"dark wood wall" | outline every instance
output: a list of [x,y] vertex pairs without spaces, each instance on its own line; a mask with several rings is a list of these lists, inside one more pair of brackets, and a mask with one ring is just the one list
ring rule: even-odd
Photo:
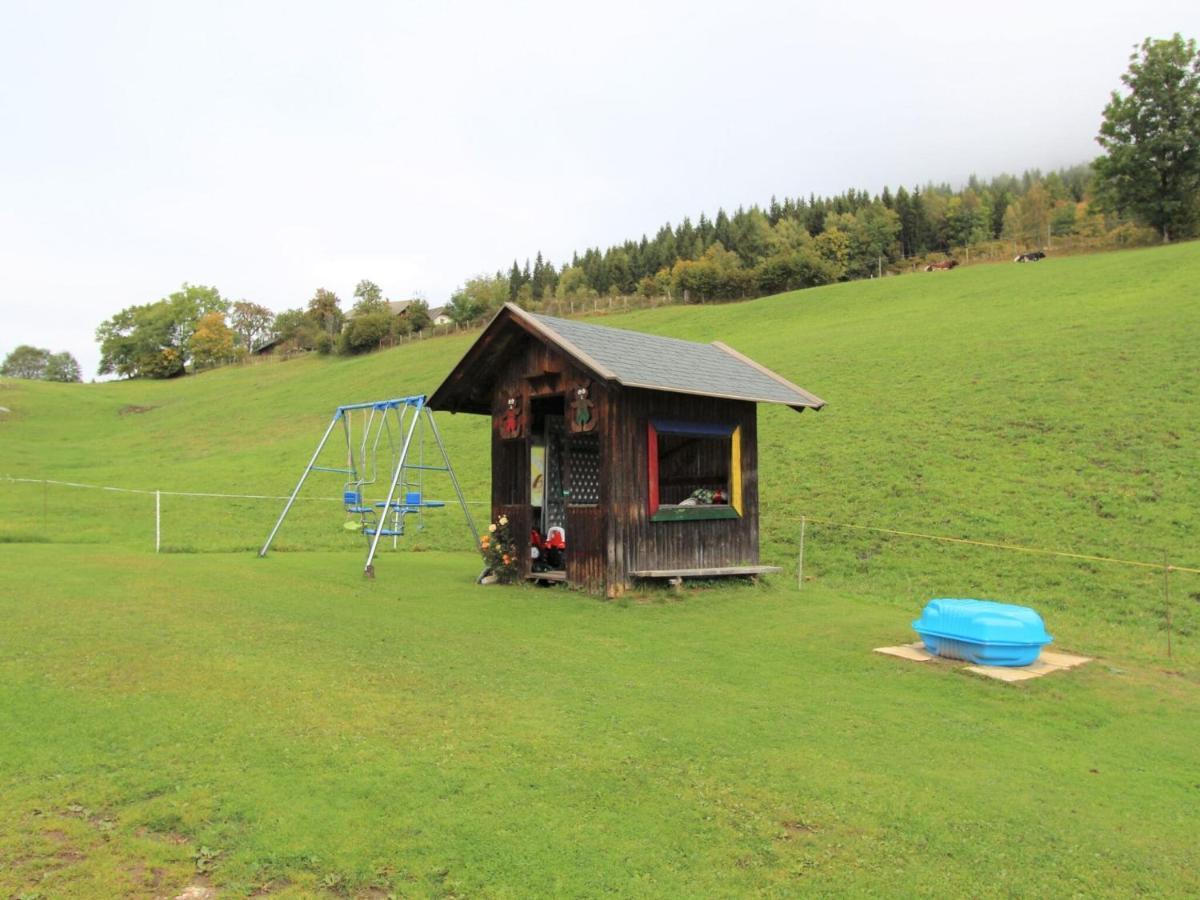
[[[518,347],[497,377],[492,401],[492,515],[507,515],[524,551],[531,523],[529,473],[533,397],[564,396],[566,417],[571,418],[570,401],[576,386],[589,385],[601,455],[600,503],[592,506],[567,505],[567,581],[615,597],[632,584],[630,572],[640,570],[686,569],[758,564],[759,556],[756,405],[748,402],[604,386],[573,366],[563,354],[531,336]],[[743,516],[733,519],[658,522],[650,521],[647,422],[652,418],[742,427],[741,446]],[[519,439],[504,439],[498,423],[510,397],[517,399],[523,428]],[[530,563],[527,551],[521,554],[521,575],[528,574]]]
[[[630,389],[614,394],[610,427],[606,431],[609,458],[623,461],[610,472],[611,508],[607,592],[613,596],[631,584],[630,571],[684,569],[757,564],[759,560],[757,423],[755,403]],[[650,520],[647,421],[654,418],[709,424],[741,426],[742,517],[734,519],[655,522]]]
[[[529,459],[532,440],[532,399],[540,397],[560,396],[564,398],[564,414],[570,416],[570,402],[576,388],[586,385],[589,389],[598,432],[611,417],[608,413],[608,394],[602,384],[593,382],[555,349],[531,337],[510,358],[496,381],[492,405],[492,519],[506,514],[512,524],[514,534],[521,543],[521,575],[529,573],[528,536],[533,524],[531,516]],[[600,504],[580,506],[567,501],[567,579],[596,591],[604,585],[606,551],[605,530],[607,519],[609,459],[601,439]],[[499,421],[509,398],[517,398],[523,431],[518,439],[506,439],[501,436]],[[565,441],[574,440],[569,430]]]

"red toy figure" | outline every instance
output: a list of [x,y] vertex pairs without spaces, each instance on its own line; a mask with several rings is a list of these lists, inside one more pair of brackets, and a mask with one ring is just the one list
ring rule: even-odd
[[500,420],[500,432],[502,438],[514,438],[519,437],[521,432],[520,413],[516,407],[517,401],[513,398],[507,399],[507,408],[502,414]]
[[544,552],[541,557],[549,568],[563,568],[565,564],[565,530],[559,526],[553,526],[548,530],[547,537],[543,545]]

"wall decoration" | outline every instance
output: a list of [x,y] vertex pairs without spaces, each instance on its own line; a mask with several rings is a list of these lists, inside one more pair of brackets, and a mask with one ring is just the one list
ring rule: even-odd
[[523,429],[522,415],[517,405],[517,398],[507,398],[507,404],[505,409],[498,418],[499,429],[501,438],[507,439],[521,438]]
[[590,398],[590,381],[579,386],[572,391],[570,398],[570,413],[569,420],[571,433],[584,433],[594,430],[596,422],[594,403]]

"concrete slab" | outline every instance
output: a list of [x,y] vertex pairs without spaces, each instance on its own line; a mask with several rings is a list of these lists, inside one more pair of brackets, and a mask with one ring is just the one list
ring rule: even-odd
[[1054,651],[1043,650],[1039,657],[1039,662],[1043,662],[1061,668],[1071,668],[1092,661],[1092,658]]
[[925,662],[935,658],[933,655],[924,650],[921,642],[916,644],[888,647],[875,648],[874,652],[913,661]]

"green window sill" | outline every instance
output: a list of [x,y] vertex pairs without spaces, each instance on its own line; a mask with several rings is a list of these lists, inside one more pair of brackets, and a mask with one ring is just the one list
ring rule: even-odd
[[657,522],[676,521],[695,521],[704,520],[735,519],[740,518],[739,514],[732,506],[726,505],[696,506],[660,506],[656,512],[652,514],[651,521]]

